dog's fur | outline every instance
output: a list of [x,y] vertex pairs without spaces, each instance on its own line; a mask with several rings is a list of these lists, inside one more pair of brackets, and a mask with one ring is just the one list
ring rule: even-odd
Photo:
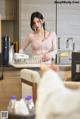
[[64,86],[64,83],[60,78],[56,72],[52,70],[49,70],[45,72],[42,77],[38,86],[37,98],[36,107],[36,119],[80,119],[80,91],[79,89],[75,90],[73,90],[69,89]]

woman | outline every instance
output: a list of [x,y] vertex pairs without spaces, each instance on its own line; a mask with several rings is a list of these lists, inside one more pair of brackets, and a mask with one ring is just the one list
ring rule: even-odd
[[27,48],[29,44],[31,44],[32,50],[32,54],[35,55],[40,55],[42,56],[42,60],[44,61],[48,61],[52,59],[55,59],[55,57],[57,53],[57,45],[56,38],[57,40],[55,32],[50,32],[45,29],[45,23],[43,15],[39,12],[33,12],[31,16],[31,21],[30,25],[32,30],[33,30],[33,32],[29,34],[28,35],[26,38],[25,42],[24,43],[19,51],[20,53],[24,53],[22,52],[26,49],[24,48]]

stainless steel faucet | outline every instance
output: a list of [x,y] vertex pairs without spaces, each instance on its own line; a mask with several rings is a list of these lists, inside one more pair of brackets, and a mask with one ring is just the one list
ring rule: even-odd
[[74,52],[75,48],[75,43],[73,38],[71,37],[69,37],[66,41],[66,48],[69,48],[70,47],[69,44],[70,46],[69,42],[71,39],[72,43],[72,49]]
[[60,49],[60,37],[58,37],[58,49]]

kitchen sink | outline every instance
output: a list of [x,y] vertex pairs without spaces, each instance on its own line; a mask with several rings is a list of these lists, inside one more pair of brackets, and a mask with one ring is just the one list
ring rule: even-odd
[[72,50],[68,49],[60,49],[58,50],[57,59],[57,64],[62,65],[71,65],[72,57]]

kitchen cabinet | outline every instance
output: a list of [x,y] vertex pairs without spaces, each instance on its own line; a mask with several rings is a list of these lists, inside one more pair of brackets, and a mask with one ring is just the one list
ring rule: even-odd
[[[56,15],[57,21],[56,20],[57,24],[56,23],[57,30],[57,36],[59,39],[58,38],[59,44],[59,48],[62,49],[66,49],[67,41],[67,40],[72,38],[74,40],[75,46],[75,50],[79,51],[80,49],[80,5],[79,0],[76,2],[78,3],[74,2],[74,4],[72,0],[69,1],[72,3],[65,3],[69,0],[67,0],[64,4],[62,0],[62,3],[57,3],[57,8],[56,12],[58,13],[56,13],[57,17]],[[69,44],[70,47],[68,48],[72,48],[72,41],[70,41]]]
[[12,42],[16,42],[17,41],[18,43],[19,37],[19,15],[18,17],[19,13],[18,8],[19,0],[0,0],[0,7],[1,21],[1,28],[2,26],[1,30],[2,30],[1,36],[5,36],[6,34],[10,37],[10,41]]
[[1,111],[6,110],[7,110],[7,106],[9,102],[10,98],[10,96],[15,95],[16,95],[17,99],[20,99],[22,96],[22,90],[21,86],[22,88],[21,83],[20,74],[20,70],[15,69],[17,70],[14,69],[16,68],[8,67],[4,67],[3,72],[3,80],[0,80],[0,110],[3,110]]
[[1,14],[0,16],[0,54],[1,52]]
[[16,6],[16,1],[18,0],[0,0],[0,13],[2,17],[2,20],[15,20],[16,18],[16,11],[17,7]]
[[62,80],[67,81],[71,81],[71,71],[61,71],[62,75]]

